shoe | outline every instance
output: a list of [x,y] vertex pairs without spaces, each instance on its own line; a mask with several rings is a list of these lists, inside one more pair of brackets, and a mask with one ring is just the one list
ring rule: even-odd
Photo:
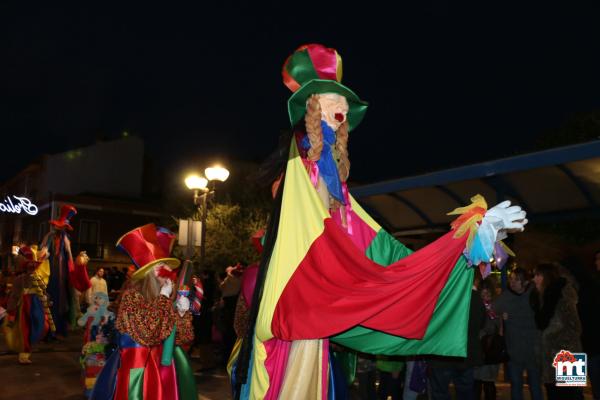
[[30,353],[19,353],[18,358],[18,360],[19,364],[24,365],[28,365],[32,363],[32,362],[30,359]]

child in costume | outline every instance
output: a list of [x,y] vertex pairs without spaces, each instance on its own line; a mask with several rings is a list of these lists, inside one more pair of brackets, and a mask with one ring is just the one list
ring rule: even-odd
[[107,294],[102,292],[96,292],[91,295],[92,303],[87,309],[85,314],[80,317],[77,322],[79,326],[85,327],[84,338],[84,344],[91,341],[95,341],[96,334],[102,325],[106,324],[109,320],[114,318],[114,314],[112,312],[108,311],[109,299]]
[[342,69],[341,58],[336,50],[316,44],[299,47],[285,62],[282,73],[284,82],[293,93],[288,102],[288,112],[294,131],[286,152],[282,146],[270,162],[282,155],[288,155],[270,181],[275,181],[276,200],[270,220],[249,317],[249,327],[236,363],[236,397],[243,399],[326,399],[336,394],[329,352],[328,340],[363,353],[390,355],[432,354],[463,357],[466,353],[466,336],[473,268],[494,256],[495,244],[510,232],[523,230],[527,221],[521,208],[504,202],[490,209],[482,196],[473,196],[472,204],[452,211],[458,217],[451,225],[452,230],[431,244],[413,253],[380,227],[349,194],[346,182],[350,171],[348,148],[349,133],[363,120],[367,106],[353,91],[341,84]]
[[[97,379],[91,396],[93,400],[116,399],[170,399],[185,400],[198,398],[194,377],[185,352],[178,346],[191,342],[193,338],[192,319],[189,298],[179,295],[174,308],[172,299],[173,285],[177,277],[175,270],[180,264],[179,260],[169,257],[174,238],[173,234],[164,229],[157,229],[153,223],[136,229],[124,235],[117,243],[117,247],[130,257],[137,269],[133,274],[131,284],[121,297],[116,322],[116,328],[119,333],[118,345],[119,349],[109,358]],[[165,340],[175,333],[175,348],[167,346]]]
[[110,342],[111,337],[114,329],[114,313],[108,310],[109,301],[108,294],[101,292],[96,292],[91,295],[92,303],[88,308],[83,316],[78,319],[78,326],[85,326],[84,335],[84,342],[80,359],[82,366],[83,382],[85,390],[84,393],[89,398],[97,376],[103,368],[108,355],[112,353],[113,347]]
[[4,331],[7,343],[9,349],[18,353],[18,360],[20,364],[31,364],[30,357],[33,345],[45,336],[48,331],[55,329],[48,305],[45,285],[36,270],[42,261],[38,261],[36,250],[26,246],[19,249],[17,261],[21,273],[14,280],[7,307],[8,316],[4,324]]

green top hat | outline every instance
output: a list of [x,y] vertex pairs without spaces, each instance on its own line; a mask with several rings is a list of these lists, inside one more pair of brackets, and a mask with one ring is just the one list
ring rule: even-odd
[[359,125],[365,115],[368,104],[360,99],[353,91],[341,84],[342,70],[342,63],[341,58],[335,49],[325,47],[319,44],[310,44],[299,47],[285,62],[282,70],[283,80],[287,87],[294,92],[288,101],[288,109],[291,125],[296,125],[304,116],[306,112],[306,102],[311,95],[322,93],[335,93],[345,97],[348,103],[349,108],[347,119],[350,131]]

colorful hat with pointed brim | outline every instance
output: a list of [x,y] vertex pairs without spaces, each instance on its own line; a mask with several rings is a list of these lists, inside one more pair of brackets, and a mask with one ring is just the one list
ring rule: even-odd
[[74,229],[70,224],[70,220],[77,214],[76,208],[72,205],[66,204],[62,204],[60,211],[60,215],[58,219],[54,220],[51,220],[48,222],[58,229],[67,229],[71,231]]
[[364,117],[368,104],[360,99],[353,91],[341,84],[342,72],[342,60],[336,50],[319,44],[309,44],[300,47],[287,59],[283,66],[282,73],[284,83],[293,93],[288,102],[288,112],[290,120],[292,126],[296,125],[304,116],[306,112],[306,103],[311,95],[325,93],[336,93],[346,98],[349,108],[347,118],[350,131],[358,126]]
[[26,246],[24,246],[20,248],[19,247],[17,259],[18,263],[18,268],[21,270],[32,270],[36,268],[43,262],[38,260],[36,249]]
[[174,269],[180,267],[180,261],[175,258],[169,257],[171,249],[175,236],[164,228],[158,228],[153,224],[148,224],[131,231],[122,236],[116,243],[117,248],[129,256],[136,269],[131,278],[135,280],[143,278],[147,272],[151,271],[155,265],[163,263]]

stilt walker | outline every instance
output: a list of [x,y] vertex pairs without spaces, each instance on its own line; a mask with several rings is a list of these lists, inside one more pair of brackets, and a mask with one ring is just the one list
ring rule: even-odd
[[473,268],[494,256],[495,243],[511,231],[522,231],[527,221],[521,208],[504,202],[490,209],[482,196],[473,196],[472,204],[452,211],[458,217],[451,225],[451,231],[429,245],[413,253],[380,227],[361,207],[349,193],[347,185],[350,169],[348,147],[349,133],[359,125],[368,107],[352,90],[341,84],[342,70],[341,56],[335,50],[315,43],[299,47],[286,61],[282,71],[284,83],[293,93],[288,101],[288,113],[294,133],[287,145],[286,159],[272,181],[279,181],[249,315],[249,325],[236,365],[236,397],[242,399],[328,399],[335,395],[335,380],[330,361],[329,340],[364,353],[391,355],[431,354],[465,357],[466,351],[468,312],[473,276]]
[[42,241],[41,248],[48,248],[49,258],[49,274],[48,291],[51,302],[51,310],[56,326],[56,334],[63,337],[67,335],[69,326],[74,326],[79,309],[78,301],[75,295],[74,288],[83,294],[91,285],[85,267],[74,265],[70,238],[67,231],[73,231],[70,221],[78,213],[74,206],[66,204],[61,206],[59,219],[50,220],[51,228]]

